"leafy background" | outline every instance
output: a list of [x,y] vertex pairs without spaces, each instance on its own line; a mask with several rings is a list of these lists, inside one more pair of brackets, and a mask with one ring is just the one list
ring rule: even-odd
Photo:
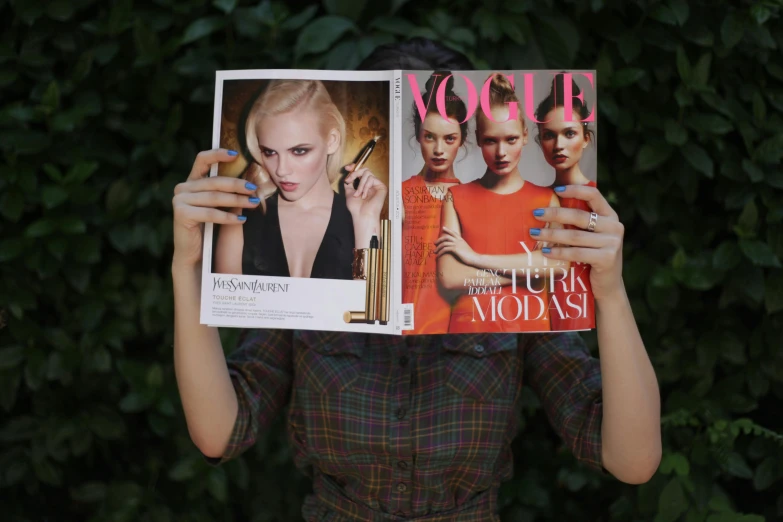
[[[570,521],[751,522],[783,520],[783,422],[779,414],[783,390],[783,170],[783,85],[781,1],[590,0],[498,1],[326,0],[320,4],[263,0],[112,0],[0,0],[0,487],[4,520],[118,521],[298,520],[302,497],[311,486],[293,467],[280,422],[248,454],[217,469],[208,468],[188,438],[175,384],[172,361],[171,198],[174,185],[185,178],[197,151],[210,146],[214,70],[233,68],[352,68],[377,45],[421,34],[465,52],[478,68],[597,68],[601,125],[599,181],[626,226],[624,276],[638,322],[657,372],[663,396],[664,456],[658,473],[639,487],[601,478],[579,465],[557,440],[532,395],[525,401],[525,434],[515,442],[517,476],[500,491],[503,521]],[[226,352],[234,348],[234,332],[226,331]]]

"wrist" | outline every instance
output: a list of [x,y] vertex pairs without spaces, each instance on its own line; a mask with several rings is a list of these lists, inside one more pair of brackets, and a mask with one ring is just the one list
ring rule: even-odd
[[179,259],[175,256],[173,257],[171,268],[173,278],[182,275],[199,275],[201,271],[202,265],[201,261],[194,262],[186,260]]
[[605,307],[609,306],[624,305],[629,304],[628,297],[623,282],[621,281],[607,292],[602,292],[594,293],[594,298],[597,306],[601,305]]
[[355,247],[356,249],[369,248],[371,237],[376,236],[380,241],[380,227],[378,221],[362,220],[354,220]]

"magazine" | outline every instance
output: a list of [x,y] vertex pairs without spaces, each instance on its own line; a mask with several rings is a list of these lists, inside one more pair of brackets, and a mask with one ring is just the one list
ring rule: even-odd
[[556,206],[590,210],[583,200],[559,197],[553,187],[567,184],[596,185],[597,154],[596,74],[589,70],[406,71],[241,70],[217,72],[212,146],[238,151],[235,161],[214,165],[210,175],[238,177],[254,185],[258,205],[230,210],[239,215],[238,225],[205,225],[201,322],[212,326],[361,332],[403,335],[461,333],[589,330],[596,326],[589,265],[558,261],[541,255],[546,243],[535,238],[535,229],[557,226],[538,219],[534,210]]

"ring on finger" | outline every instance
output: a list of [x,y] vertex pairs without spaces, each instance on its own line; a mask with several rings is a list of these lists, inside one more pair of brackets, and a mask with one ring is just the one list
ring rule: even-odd
[[595,212],[591,212],[590,217],[590,219],[587,227],[587,231],[592,232],[594,232],[596,227],[598,218],[598,214]]

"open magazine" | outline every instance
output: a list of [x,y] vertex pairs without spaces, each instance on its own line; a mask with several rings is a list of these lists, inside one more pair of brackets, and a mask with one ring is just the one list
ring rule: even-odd
[[212,147],[239,151],[236,161],[214,165],[210,175],[239,177],[254,185],[259,203],[253,208],[228,209],[238,214],[238,225],[206,225],[200,322],[213,326],[345,331],[403,335],[422,334],[587,330],[595,327],[594,301],[589,280],[590,265],[557,261],[541,255],[547,244],[535,238],[535,231],[551,225],[537,218],[535,210],[555,206],[589,210],[584,201],[559,197],[553,187],[568,184],[595,185],[597,166],[596,76],[594,71],[503,70],[495,71],[391,71],[246,70],[217,72]]

